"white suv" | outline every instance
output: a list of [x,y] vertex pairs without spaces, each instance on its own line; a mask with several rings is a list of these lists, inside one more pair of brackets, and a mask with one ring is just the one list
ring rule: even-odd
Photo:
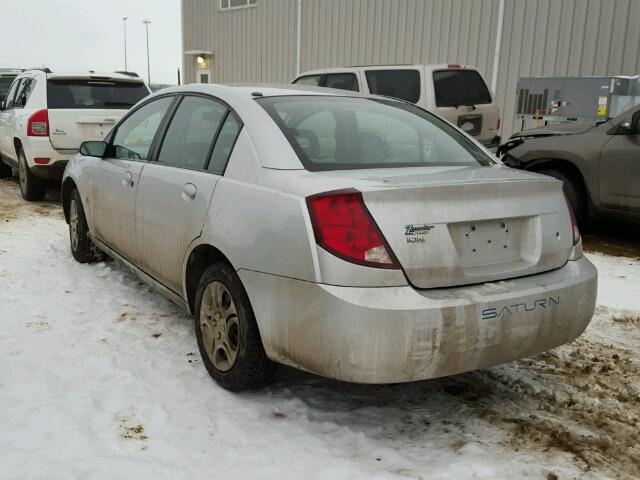
[[488,147],[497,147],[500,142],[499,132],[500,128],[499,110],[495,102],[493,95],[479,71],[473,67],[456,64],[443,64],[441,65],[393,65],[359,66],[308,71],[295,78],[292,83],[300,85],[307,85],[355,91],[398,98],[415,104],[453,123]]
[[10,176],[13,171],[18,171],[22,195],[27,200],[41,200],[46,192],[46,180],[60,180],[69,158],[78,152],[81,142],[91,140],[102,140],[131,107],[151,92],[146,84],[134,74],[56,74],[52,73],[47,69],[25,71],[15,78],[4,101],[0,101],[0,176]]

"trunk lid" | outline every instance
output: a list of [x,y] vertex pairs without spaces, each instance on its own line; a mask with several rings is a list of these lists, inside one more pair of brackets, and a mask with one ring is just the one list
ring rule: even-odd
[[[560,182],[549,177],[500,167],[439,169],[435,172],[408,176],[386,176],[382,174],[377,178],[385,186],[361,188],[364,201],[401,265],[410,283],[417,288],[435,288],[487,282],[533,274],[561,267],[568,261],[573,242],[570,216]],[[367,173],[366,180],[373,181],[375,177]]]
[[48,109],[50,132],[50,140],[53,147],[60,150],[78,150],[82,141],[103,140],[116,123],[124,116],[127,110],[100,109]]

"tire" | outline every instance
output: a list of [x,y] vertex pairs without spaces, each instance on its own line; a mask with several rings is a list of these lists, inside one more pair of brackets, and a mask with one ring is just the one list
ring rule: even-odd
[[8,178],[12,176],[12,168],[4,163],[0,160],[0,178]]
[[587,227],[588,219],[588,213],[583,188],[570,176],[561,171],[549,169],[542,169],[535,172],[553,177],[563,182],[563,190],[572,208],[580,229],[584,229]]
[[228,265],[221,263],[214,263],[206,269],[200,280],[196,296],[195,329],[198,346],[204,364],[209,374],[219,385],[228,390],[237,391],[252,388],[259,388],[270,382],[274,377],[277,365],[266,356],[254,314],[246,292],[236,272]]
[[47,182],[43,179],[39,178],[32,174],[27,163],[25,155],[21,147],[18,151],[19,180],[22,197],[28,201],[40,201],[44,199],[46,192]]
[[93,263],[99,259],[99,255],[89,236],[89,232],[80,196],[78,190],[74,189],[71,194],[69,209],[69,232],[71,252],[75,260],[81,263]]

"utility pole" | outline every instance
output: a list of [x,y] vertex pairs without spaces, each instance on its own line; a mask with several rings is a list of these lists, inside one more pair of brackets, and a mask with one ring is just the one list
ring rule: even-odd
[[126,28],[126,22],[128,18],[129,17],[123,17],[124,40],[124,70],[128,72],[127,63],[127,47]]
[[151,85],[150,76],[150,67],[149,46],[149,24],[151,24],[151,20],[146,19],[142,21],[145,25],[146,29],[146,36],[147,56],[148,78],[148,82],[149,86]]

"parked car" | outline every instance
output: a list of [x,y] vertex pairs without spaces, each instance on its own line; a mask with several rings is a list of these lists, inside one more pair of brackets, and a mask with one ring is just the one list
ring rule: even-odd
[[119,74],[74,74],[52,73],[48,70],[27,70],[15,78],[5,100],[0,103],[0,159],[0,176],[10,176],[12,171],[18,171],[22,196],[27,200],[41,200],[46,192],[46,183],[48,179],[60,180],[69,157],[78,152],[81,142],[87,140],[102,140],[109,131],[130,107],[149,94],[149,89],[140,78]]
[[594,314],[597,270],[582,254],[581,241],[558,180],[502,166],[459,129],[406,101],[319,89],[190,85],[162,90],[135,106],[102,142],[86,142],[67,165],[62,186],[62,198],[73,257],[80,262],[93,262],[100,251],[116,258],[195,317],[195,331],[203,362],[211,376],[227,389],[241,389],[266,383],[278,362],[329,377],[360,383],[405,382],[447,375],[497,364],[553,348],[579,336]]
[[20,74],[22,70],[16,69],[0,68],[0,101],[4,100],[7,93],[14,79]]
[[509,166],[550,175],[563,181],[566,194],[581,226],[586,226],[590,220],[600,217],[616,218],[640,223],[640,104],[613,119],[583,124],[558,124],[516,133],[498,150],[504,163]]
[[415,104],[457,125],[488,147],[493,148],[499,145],[500,118],[499,110],[492,94],[480,72],[474,67],[456,64],[443,64],[441,65],[393,65],[361,66],[315,70],[306,72],[295,78],[292,84],[326,87],[387,96],[401,99]]

